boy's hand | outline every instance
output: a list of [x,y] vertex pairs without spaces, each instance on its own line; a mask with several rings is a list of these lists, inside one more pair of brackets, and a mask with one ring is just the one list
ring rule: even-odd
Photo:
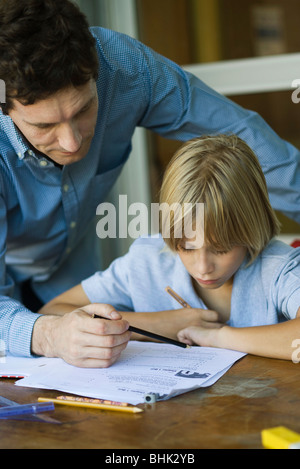
[[190,326],[194,326],[203,328],[208,329],[214,329],[222,327],[224,323],[221,323],[219,314],[216,311],[198,308],[180,308],[182,309],[174,310],[169,312],[168,318],[174,333],[176,337],[179,331]]
[[205,347],[212,347],[217,346],[217,339],[218,333],[221,327],[217,328],[208,328],[202,327],[190,326],[178,332],[178,340],[188,345],[197,345]]

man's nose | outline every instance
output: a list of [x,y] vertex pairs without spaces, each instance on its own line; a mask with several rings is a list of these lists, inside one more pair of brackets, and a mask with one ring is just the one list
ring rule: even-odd
[[75,123],[65,123],[59,130],[59,134],[58,138],[60,147],[67,152],[74,153],[80,149],[82,142],[82,137]]

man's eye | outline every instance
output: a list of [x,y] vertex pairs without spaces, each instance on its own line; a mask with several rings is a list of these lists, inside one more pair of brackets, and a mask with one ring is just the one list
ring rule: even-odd
[[90,108],[90,106],[88,106],[84,108],[77,114],[79,115],[83,114],[89,110]]
[[40,124],[42,125],[38,125],[35,127],[41,130],[49,129],[53,127],[53,124]]

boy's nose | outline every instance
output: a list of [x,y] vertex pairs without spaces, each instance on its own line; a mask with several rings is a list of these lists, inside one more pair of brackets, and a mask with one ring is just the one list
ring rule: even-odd
[[214,264],[210,258],[207,254],[200,254],[198,258],[197,266],[197,270],[199,274],[200,277],[211,274],[214,270]]

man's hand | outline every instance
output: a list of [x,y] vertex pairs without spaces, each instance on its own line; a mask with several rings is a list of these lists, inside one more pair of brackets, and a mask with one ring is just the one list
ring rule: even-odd
[[[58,357],[63,359],[69,364],[80,367],[98,368],[105,368],[110,366],[118,359],[130,340],[131,334],[128,330],[129,325],[127,321],[123,320],[121,315],[115,311],[112,306],[103,304],[91,304],[75,310],[62,316],[43,316],[39,317],[35,324],[32,337],[32,353],[38,355],[49,357]],[[103,319],[93,318],[93,314],[100,316],[108,319]]]

